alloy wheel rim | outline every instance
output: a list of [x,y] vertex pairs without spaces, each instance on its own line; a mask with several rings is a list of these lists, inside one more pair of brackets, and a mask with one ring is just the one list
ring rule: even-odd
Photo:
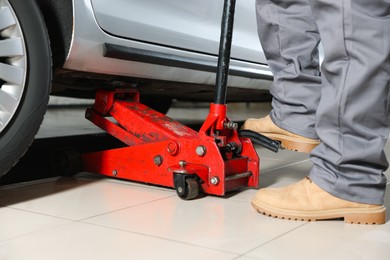
[[17,17],[11,5],[8,0],[0,0],[0,133],[3,132],[7,125],[9,124],[16,114],[24,92],[27,72],[27,56],[26,47],[21,26]]

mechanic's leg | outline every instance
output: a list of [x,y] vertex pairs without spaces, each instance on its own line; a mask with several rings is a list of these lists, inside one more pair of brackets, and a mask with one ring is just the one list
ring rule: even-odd
[[[319,100],[321,79],[319,69],[318,45],[320,40],[315,21],[312,17],[308,0],[257,0],[256,7],[259,37],[270,68],[274,76],[274,81],[270,91],[273,96],[272,104],[273,108],[270,114],[272,121],[268,118],[258,120],[250,119],[245,122],[244,128],[256,131],[275,139],[279,136],[288,135],[292,142],[297,141],[309,142],[309,151],[318,144],[318,141],[305,139],[300,140],[299,135],[312,139],[318,139],[314,129],[315,121],[315,114]],[[280,129],[286,130],[292,134],[287,134]]]
[[310,0],[312,7],[321,35],[324,44],[325,58],[323,65],[323,83],[320,103],[317,111],[316,130],[323,143],[312,153],[313,168],[310,175],[311,179],[325,190],[340,198],[361,203],[382,204],[386,185],[386,179],[382,172],[387,169],[388,165],[383,149],[389,134],[390,80],[390,0],[370,0],[369,4],[363,0],[345,0],[341,1],[321,0]]
[[325,51],[325,59],[323,65],[323,79],[321,97],[316,117],[316,130],[322,142],[312,153],[313,167],[309,178],[283,188],[276,189],[268,188],[259,190],[252,203],[258,211],[268,215],[291,219],[310,220],[344,218],[346,222],[355,223],[381,224],[385,222],[385,209],[382,205],[387,180],[383,174],[388,165],[383,149],[389,134],[390,86],[390,26],[390,0],[371,0],[369,6],[364,0],[310,0],[314,16],[318,25]]

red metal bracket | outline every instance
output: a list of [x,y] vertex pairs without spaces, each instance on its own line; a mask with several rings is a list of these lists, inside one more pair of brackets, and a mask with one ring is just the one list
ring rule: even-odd
[[[234,124],[226,118],[226,105],[211,104],[209,114],[199,132],[195,131],[164,115],[140,103],[138,92],[132,91],[118,90],[114,91],[97,91],[94,107],[87,109],[86,118],[127,145],[127,147],[85,154],[82,157],[84,166],[84,170],[101,174],[112,177],[176,188],[179,195],[180,187],[175,187],[174,174],[178,175],[184,178],[194,178],[204,193],[222,196],[227,192],[244,187],[257,187],[259,174],[259,159],[251,141],[247,138],[239,137],[237,131],[233,129]],[[188,199],[195,197],[195,193],[183,197]]]

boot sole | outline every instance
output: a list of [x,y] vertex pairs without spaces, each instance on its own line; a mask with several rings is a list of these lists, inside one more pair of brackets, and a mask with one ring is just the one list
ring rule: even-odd
[[260,133],[263,135],[269,138],[280,142],[282,147],[283,148],[289,150],[295,151],[297,152],[310,153],[312,149],[314,149],[320,142],[321,141],[313,140],[314,141],[306,140],[302,140],[302,138],[296,137],[291,137],[286,135],[278,134],[264,133]]
[[344,219],[344,222],[352,224],[368,224],[366,225],[384,224],[386,221],[385,206],[380,206],[373,208],[346,208],[330,210],[306,211],[296,211],[279,209],[268,205],[259,205],[254,201],[252,201],[252,206],[260,213],[264,215],[276,218],[300,221],[310,221],[325,220],[340,219]]

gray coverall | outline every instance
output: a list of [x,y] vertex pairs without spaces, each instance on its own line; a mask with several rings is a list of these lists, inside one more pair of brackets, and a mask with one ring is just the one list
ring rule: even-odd
[[[386,178],[383,173],[389,166],[383,149],[389,134],[390,116],[390,0],[257,0],[256,7],[260,40],[274,77],[274,82],[271,88],[273,110],[270,115],[274,123],[284,129],[306,137],[320,139],[322,143],[311,152],[313,167],[310,173],[310,178],[323,189],[337,197],[351,201],[372,204],[382,204],[386,185]],[[324,49],[324,58],[320,71],[317,47],[321,39]]]

